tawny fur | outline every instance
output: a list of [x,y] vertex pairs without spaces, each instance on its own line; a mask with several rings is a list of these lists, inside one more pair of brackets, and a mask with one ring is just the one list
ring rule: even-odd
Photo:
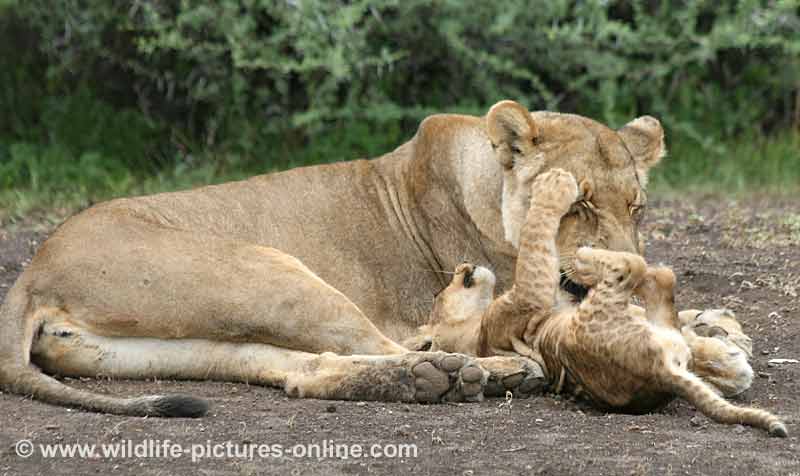
[[[691,371],[692,350],[704,359],[720,350],[692,335],[688,342],[680,332],[681,320],[674,307],[675,276],[669,268],[647,266],[643,258],[635,254],[588,248],[578,249],[573,264],[573,280],[590,288],[587,297],[577,304],[560,300],[558,292],[559,270],[555,241],[559,224],[579,197],[579,188],[573,176],[563,170],[553,170],[537,177],[532,189],[531,207],[520,235],[520,247],[514,284],[511,289],[483,308],[464,306],[472,320],[471,325],[480,329],[475,352],[482,356],[521,353],[539,360],[556,391],[567,391],[584,396],[602,408],[644,413],[658,407],[676,395],[683,397],[712,419],[722,423],[741,423],[764,429],[774,436],[787,436],[787,428],[775,415],[763,410],[736,406],[721,398],[710,386]],[[454,297],[469,298],[469,293],[464,292],[464,278],[458,274],[438,298],[451,305],[459,303]],[[432,315],[432,331],[434,342],[447,324],[436,323],[442,319]],[[634,294],[646,302],[644,316],[629,303]],[[450,321],[458,319],[457,312],[448,312],[447,306],[435,307],[434,311],[447,316]],[[729,320],[716,320],[731,329],[738,327]],[[685,315],[686,323],[700,327],[696,321]],[[486,293],[476,285],[473,293]],[[704,369],[713,376],[715,369]]]
[[[0,387],[55,403],[108,412],[151,415],[182,414],[173,408],[181,399],[121,399],[78,391],[44,375],[34,363],[54,374],[142,378],[162,375],[256,382],[285,388],[293,394],[332,398],[377,398],[432,401],[455,395],[477,399],[475,361],[464,361],[463,369],[449,369],[440,358],[423,355],[399,356],[405,349],[396,343],[412,335],[430,311],[431,296],[447,282],[440,269],[451,269],[464,259],[493,264],[500,288],[511,282],[521,228],[528,210],[531,182],[539,173],[558,166],[579,179],[582,193],[595,207],[589,220],[578,214],[564,218],[556,240],[562,256],[574,255],[579,246],[589,244],[620,251],[636,251],[638,216],[629,212],[644,207],[646,172],[664,154],[663,131],[656,120],[642,118],[617,131],[581,116],[529,111],[510,100],[494,105],[486,116],[437,115],[424,119],[413,139],[380,158],[298,169],[195,190],[118,200],[93,207],[67,220],[45,241],[0,308]],[[342,354],[392,354],[396,357],[322,358],[326,350]],[[238,352],[236,346],[253,346],[249,355]],[[397,381],[377,376],[395,375]],[[185,360],[193,354],[204,358]]]

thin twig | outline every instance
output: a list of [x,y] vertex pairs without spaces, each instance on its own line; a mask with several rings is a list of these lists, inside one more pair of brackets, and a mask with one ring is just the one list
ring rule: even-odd
[[520,451],[524,450],[528,447],[524,446],[520,446],[520,447],[513,448],[502,450],[499,451],[502,453],[508,453]]

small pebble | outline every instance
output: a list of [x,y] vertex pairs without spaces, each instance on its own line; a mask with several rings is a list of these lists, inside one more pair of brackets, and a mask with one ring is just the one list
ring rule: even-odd
[[757,373],[758,376],[762,378],[770,378],[771,374],[770,374],[766,372],[761,371]]
[[337,410],[336,406],[331,404],[331,405],[326,406],[325,411],[329,413],[335,413]]
[[690,419],[690,424],[695,427],[699,427],[703,425],[703,420],[700,416],[695,416]]

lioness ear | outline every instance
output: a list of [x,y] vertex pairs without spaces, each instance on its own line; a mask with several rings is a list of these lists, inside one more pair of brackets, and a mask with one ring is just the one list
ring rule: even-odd
[[659,121],[651,116],[642,116],[630,122],[617,132],[634,158],[637,170],[642,174],[646,174],[648,170],[657,164],[666,154],[666,150],[664,142],[664,131]]
[[504,167],[509,168],[513,162],[513,155],[525,152],[532,146],[538,134],[538,130],[528,110],[518,103],[510,100],[504,100],[491,107],[486,117],[488,134],[498,159]]

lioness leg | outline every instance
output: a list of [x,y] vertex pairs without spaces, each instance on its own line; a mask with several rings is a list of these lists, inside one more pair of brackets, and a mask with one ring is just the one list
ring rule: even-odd
[[47,371],[66,376],[104,377],[141,379],[146,378],[238,381],[282,388],[291,396],[329,399],[434,402],[443,400],[473,401],[482,399],[487,373],[467,357],[455,354],[420,352],[382,356],[340,356],[330,353],[316,354],[290,350],[266,344],[217,342],[203,339],[166,340],[149,338],[103,337],[62,324],[48,323],[42,327],[32,350],[33,361]]

